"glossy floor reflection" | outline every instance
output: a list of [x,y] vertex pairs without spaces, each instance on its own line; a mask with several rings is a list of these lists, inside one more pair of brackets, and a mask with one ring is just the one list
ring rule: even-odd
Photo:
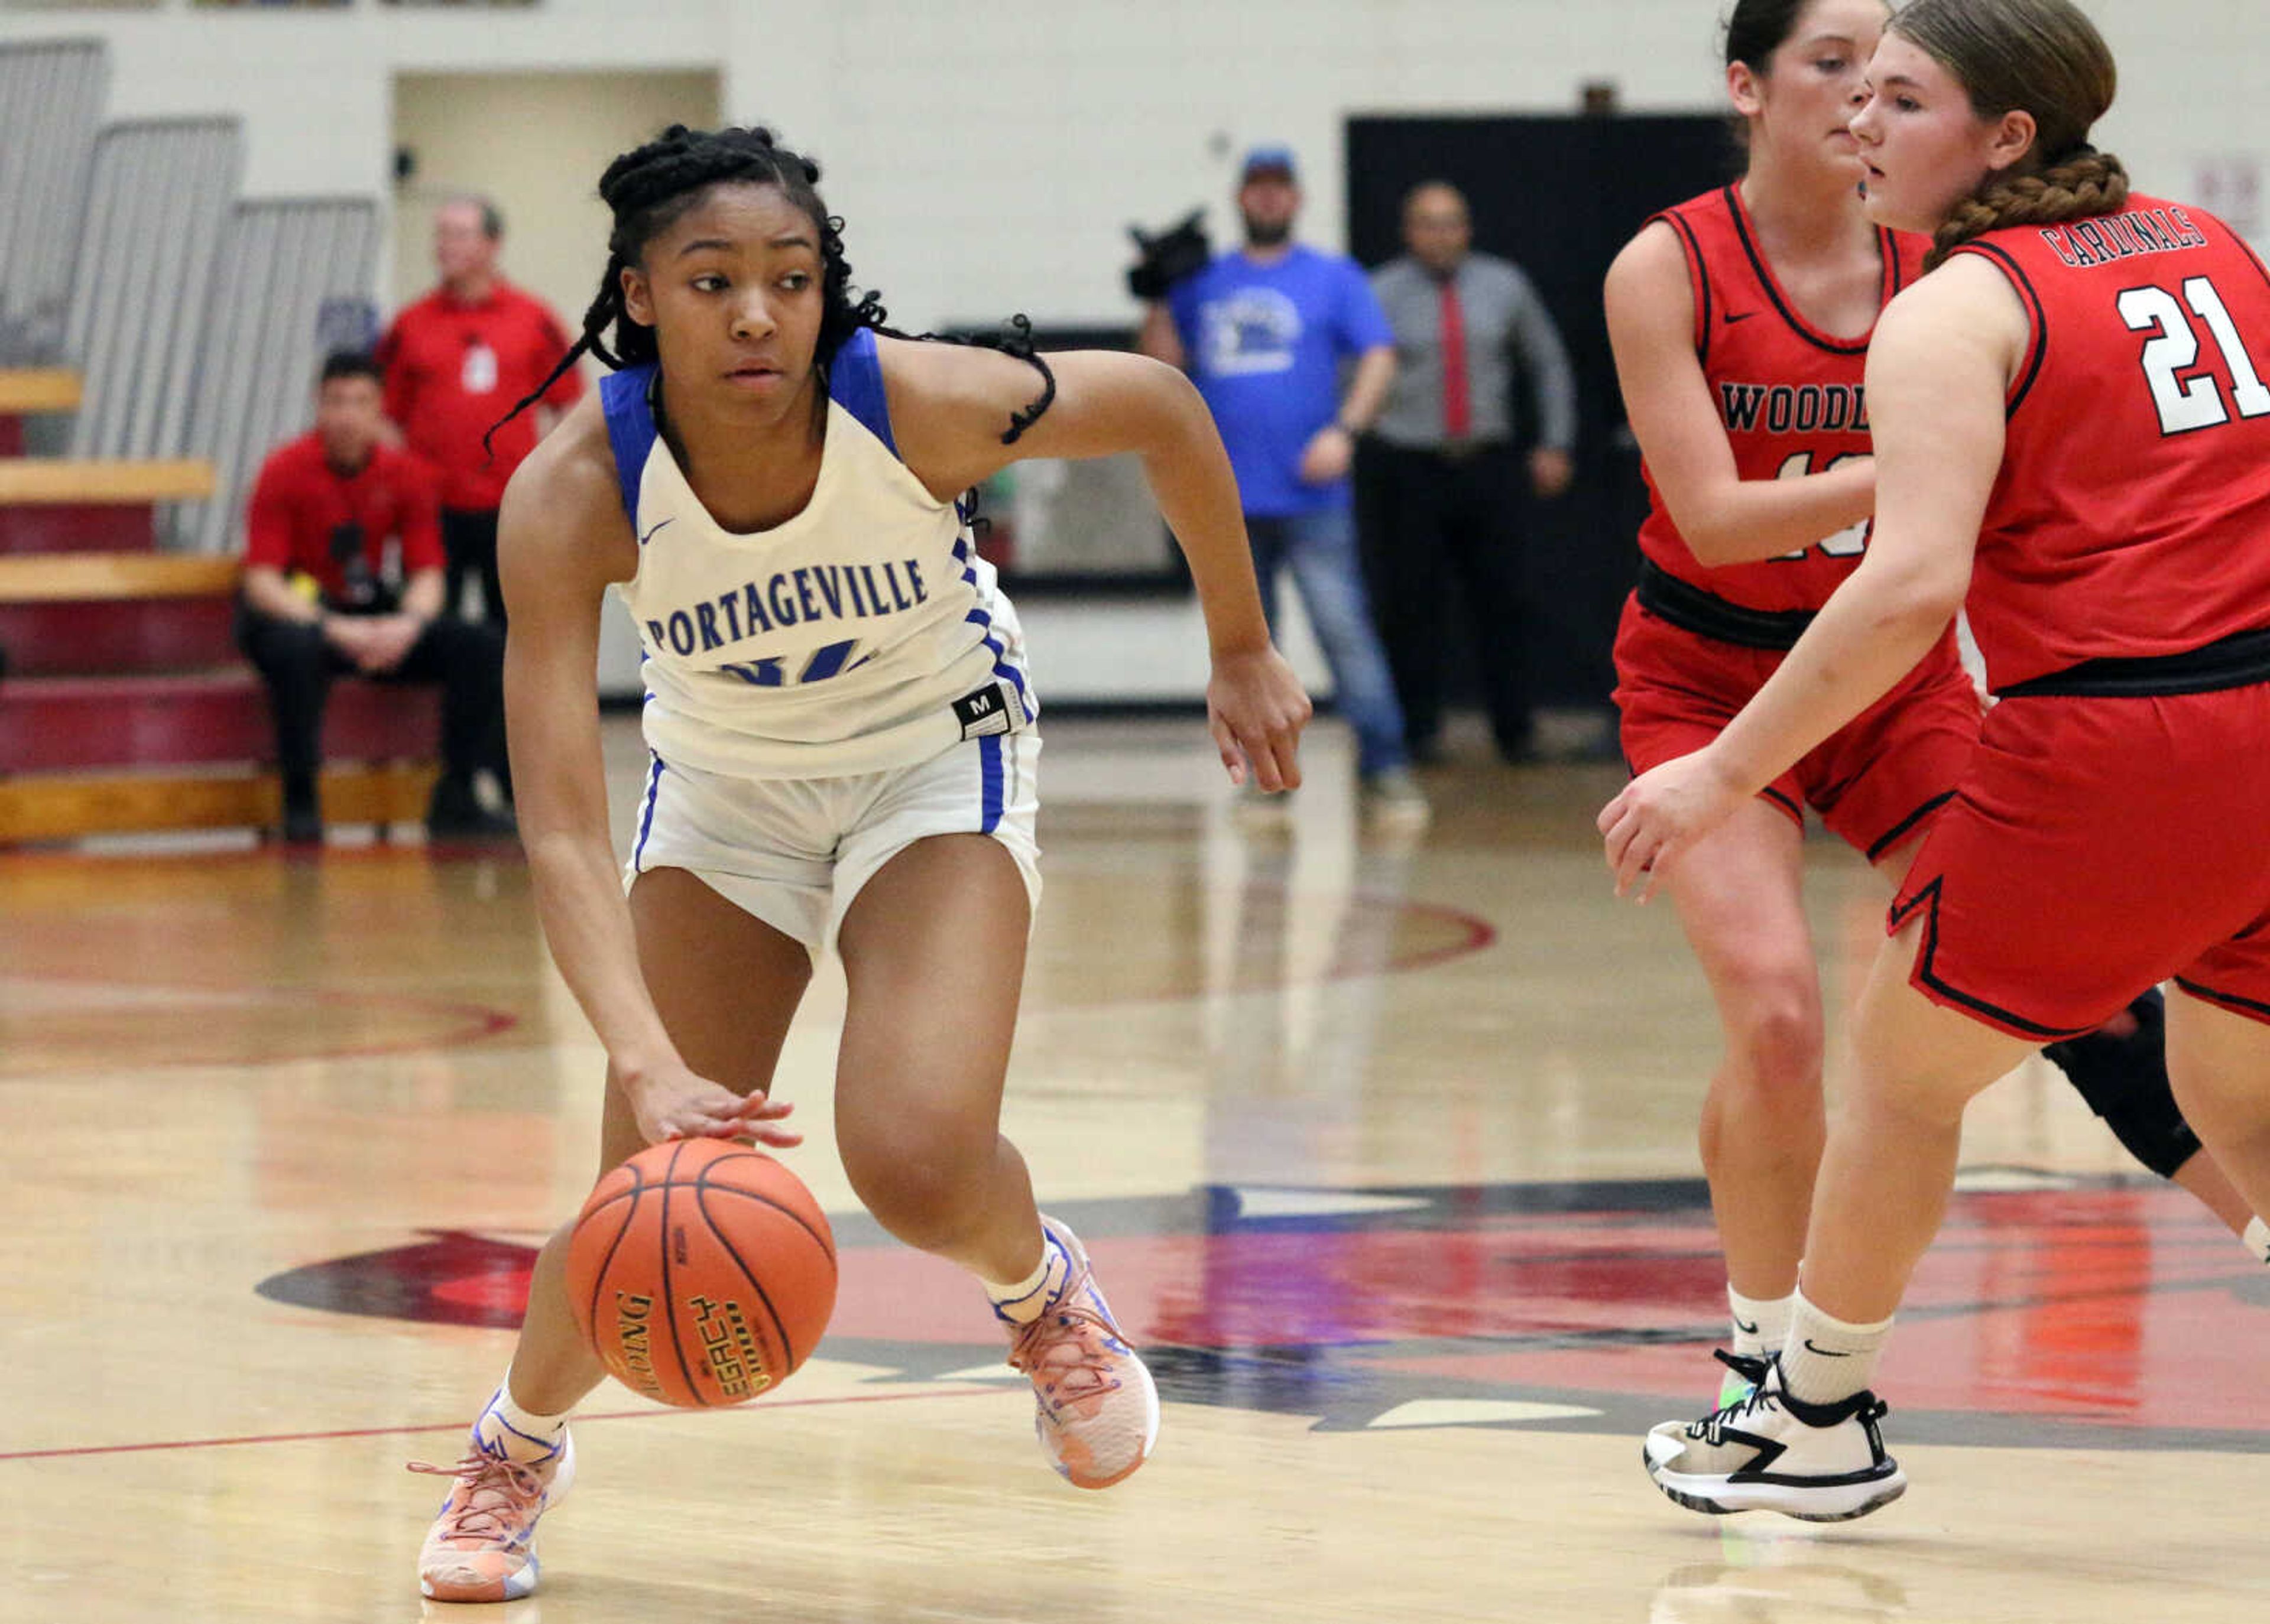
[[[781,1070],[812,1138],[796,1163],[836,1218],[845,1272],[837,1316],[819,1357],[779,1392],[738,1413],[683,1416],[603,1390],[579,1424],[579,1485],[545,1527],[545,1591],[493,1620],[2243,1620],[2270,1603],[2270,1565],[2252,1531],[2270,1439],[2270,1279],[2182,1196],[2140,1177],[2052,1072],[2030,1062],[1973,1112],[1962,1197],[1919,1282],[1885,1374],[1889,1438],[1915,1485],[1896,1507],[1849,1527],[1692,1516],[1658,1497],[1637,1465],[1639,1431],[1707,1398],[1721,1287],[1692,1148],[1694,1101],[1714,1050],[1709,1005],[1668,911],[1613,905],[1589,828],[1613,769],[1458,765],[1433,774],[1436,828],[1391,848],[1361,839],[1348,804],[1346,738],[1320,727],[1287,827],[1242,824],[1193,725],[1056,727],[1044,773],[1046,882],[1007,1113],[1046,1202],[1080,1228],[1123,1318],[1151,1351],[1168,1408],[1156,1460],[1121,1490],[1081,1496],[1046,1472],[990,1316],[957,1272],[891,1243],[851,1203],[825,1131],[840,975],[817,980]],[[381,1620],[456,1615],[418,1601],[411,1562],[435,1496],[402,1462],[446,1457],[505,1360],[534,1242],[589,1188],[600,1056],[544,953],[522,866],[508,855],[344,846],[310,861],[248,849],[0,855],[0,1620]],[[1811,901],[1834,997],[1874,945],[1881,896],[1857,859],[1816,844]],[[609,730],[626,805],[639,767],[634,734]]]

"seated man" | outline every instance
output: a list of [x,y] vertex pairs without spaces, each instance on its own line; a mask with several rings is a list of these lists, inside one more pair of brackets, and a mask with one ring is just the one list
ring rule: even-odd
[[283,781],[285,839],[297,843],[320,841],[323,830],[318,793],[322,721],[330,680],[343,671],[381,680],[438,680],[445,686],[441,775],[427,814],[429,834],[444,838],[510,834],[514,820],[486,809],[475,793],[475,775],[486,768],[506,784],[501,686],[504,633],[443,615],[444,559],[431,478],[415,460],[385,444],[380,369],[368,355],[342,352],[328,358],[321,370],[315,429],[272,452],[262,468],[250,504],[237,640],[270,688]]

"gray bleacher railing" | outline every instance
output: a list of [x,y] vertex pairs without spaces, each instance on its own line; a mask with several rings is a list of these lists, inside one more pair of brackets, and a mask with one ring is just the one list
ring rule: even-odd
[[240,544],[243,508],[262,462],[278,444],[307,430],[312,421],[312,394],[323,349],[368,346],[380,234],[378,207],[366,197],[250,200],[235,205],[222,244],[202,326],[184,454],[209,459],[216,468],[215,496],[174,508],[165,531],[172,547],[204,552],[234,552]]
[[185,455],[194,370],[218,253],[238,186],[242,145],[239,122],[232,116],[140,121],[109,124],[96,139],[85,220],[77,246],[62,359],[80,369],[85,404],[73,420],[68,453],[81,457],[169,457]]
[[108,67],[105,47],[96,39],[21,41],[0,46],[0,366],[48,365],[61,359],[66,314],[92,158],[108,90]]

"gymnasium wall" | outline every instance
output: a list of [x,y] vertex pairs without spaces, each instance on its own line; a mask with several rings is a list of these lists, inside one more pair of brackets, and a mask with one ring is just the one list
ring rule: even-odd
[[[250,194],[389,190],[390,83],[395,72],[723,68],[726,108],[773,120],[827,162],[830,203],[850,219],[856,257],[914,323],[968,319],[1014,307],[1050,321],[1132,319],[1118,276],[1128,219],[1161,220],[1203,201],[1221,231],[1235,152],[1257,137],[1289,140],[1309,163],[1309,234],[1329,242],[1339,235],[1339,121],[1350,111],[1570,111],[1583,80],[1613,80],[1629,110],[1681,110],[1716,105],[1715,0],[839,0],[790,5],[758,0],[548,0],[525,11],[360,5],[344,11],[212,11],[171,0],[158,12],[0,11],[0,38],[100,33],[112,43],[116,116],[230,110],[247,121]],[[2120,53],[2125,84],[2106,134],[2148,186],[2187,192],[2202,157],[2270,152],[2270,107],[2257,83],[2270,45],[2270,9],[2257,0],[2099,0],[2090,8]]]
[[[1024,311],[1043,323],[1131,323],[1138,312],[1120,285],[1127,221],[1162,222],[1203,202],[1221,237],[1236,154],[1257,138],[1289,141],[1307,163],[1309,237],[1335,244],[1341,235],[1340,121],[1350,113],[1573,110],[1583,81],[1612,80],[1628,111],[1707,109],[1718,99],[1715,0],[832,0],[795,5],[751,0],[545,0],[530,11],[356,6],[345,11],[201,11],[171,0],[158,12],[0,11],[0,39],[100,33],[112,44],[114,116],[234,111],[247,123],[249,195],[349,191],[389,197],[396,73],[722,68],[728,113],[768,119],[824,159],[830,204],[846,216],[856,271],[887,293],[894,319],[920,327]],[[2257,82],[2270,49],[2270,8],[2259,0],[2099,0],[2089,8],[2121,56],[2125,87],[2103,136],[2149,189],[2197,194],[2203,163],[2270,156],[2270,106]],[[1037,660],[1058,695],[1194,696],[1203,645],[1190,606],[1081,608],[1043,602],[1028,612]],[[585,265],[508,266],[572,311],[597,275],[600,244]]]

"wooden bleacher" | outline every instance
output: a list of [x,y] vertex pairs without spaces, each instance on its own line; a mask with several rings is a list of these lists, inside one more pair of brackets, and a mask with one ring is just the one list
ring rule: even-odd
[[200,500],[212,494],[215,476],[211,463],[197,459],[153,460],[17,457],[0,462],[0,506],[141,506],[166,501]]
[[20,457],[26,450],[25,419],[33,415],[76,412],[81,404],[80,382],[77,373],[59,368],[30,368],[23,369],[0,369],[0,458]]
[[160,502],[203,500],[213,494],[215,472],[208,463],[193,460],[148,461],[10,456],[0,459],[0,553],[88,551],[148,552],[154,545],[155,506]]
[[75,412],[82,404],[80,380],[75,372],[63,368],[19,368],[0,370],[0,417],[17,418],[35,414]]
[[0,601],[19,604],[86,602],[182,597],[234,592],[240,571],[236,560],[215,555],[93,553],[0,556]]
[[8,675],[19,679],[112,671],[191,670],[238,664],[232,633],[234,596],[239,571],[236,560],[203,555],[99,552],[0,554],[0,649],[8,650]]
[[[197,461],[127,462],[0,456],[0,845],[135,830],[274,825],[280,803],[266,693],[234,649],[231,625],[239,571],[235,559],[154,552],[156,504],[210,496],[213,470]],[[323,789],[328,823],[418,823],[437,770],[430,761],[438,735],[440,693],[428,686],[382,686],[344,678],[334,688],[324,729],[326,759],[365,765],[327,768]],[[21,445],[20,419],[32,412],[70,410],[78,404],[78,379],[65,373],[0,371],[0,444]]]

